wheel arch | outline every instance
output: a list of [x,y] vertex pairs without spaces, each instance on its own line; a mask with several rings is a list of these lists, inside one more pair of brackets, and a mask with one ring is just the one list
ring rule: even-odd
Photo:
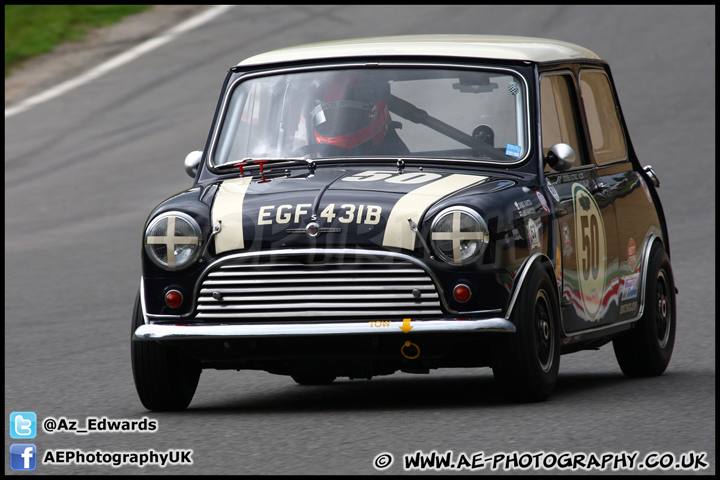
[[[645,293],[647,288],[649,271],[649,266],[651,259],[651,254],[653,249],[656,244],[666,252],[669,259],[669,253],[663,240],[659,235],[651,232],[646,240],[642,257],[641,276],[642,280],[640,284],[640,290],[638,294],[639,303],[637,316],[633,319],[633,323],[637,322],[643,316],[645,307],[646,297]],[[675,283],[674,273],[672,270],[672,264],[670,261],[670,273],[672,285],[677,295],[677,290]]]
[[[555,278],[555,271],[551,259],[543,253],[538,252],[532,255],[525,260],[518,271],[513,287],[508,306],[505,312],[505,319],[510,320],[523,286],[524,282],[532,268],[539,268],[543,269],[553,283],[556,283]],[[555,289],[555,296],[557,308],[557,319],[559,326],[562,325],[562,311],[559,307],[561,303],[560,291],[559,287]]]

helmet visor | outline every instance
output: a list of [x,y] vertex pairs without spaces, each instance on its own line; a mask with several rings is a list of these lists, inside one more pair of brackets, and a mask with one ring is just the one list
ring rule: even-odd
[[373,102],[365,102],[345,100],[322,103],[315,107],[312,112],[312,118],[315,129],[318,135],[325,137],[332,137],[350,134],[358,131],[369,125],[377,113],[377,109]]

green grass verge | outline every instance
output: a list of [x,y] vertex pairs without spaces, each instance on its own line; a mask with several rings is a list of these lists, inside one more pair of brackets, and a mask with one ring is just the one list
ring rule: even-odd
[[119,22],[123,17],[149,9],[152,5],[5,5],[5,76],[7,77],[12,68],[30,58],[50,51],[57,45],[64,42],[82,40],[87,32],[93,28],[105,26]]

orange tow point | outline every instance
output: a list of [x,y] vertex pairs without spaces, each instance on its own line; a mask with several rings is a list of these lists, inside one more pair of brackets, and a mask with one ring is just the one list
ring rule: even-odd
[[403,325],[399,327],[404,333],[409,333],[409,331],[413,328],[410,324],[411,320],[410,318],[406,318],[404,319],[403,320]]

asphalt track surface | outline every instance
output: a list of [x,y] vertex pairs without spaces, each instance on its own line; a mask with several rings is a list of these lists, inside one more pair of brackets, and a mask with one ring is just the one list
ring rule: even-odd
[[[380,452],[392,453],[395,462],[382,473],[403,473],[402,456],[417,451],[491,456],[501,452],[639,453],[702,454],[709,468],[701,471],[656,470],[652,473],[715,473],[715,7],[535,6],[236,6],[220,17],[86,85],[5,120],[5,474],[376,474],[373,461]],[[677,338],[672,362],[663,377],[635,380],[623,377],[610,346],[562,357],[558,385],[549,402],[525,405],[505,404],[496,392],[490,369],[433,371],[430,375],[395,374],[366,381],[341,380],[327,387],[300,387],[289,378],[260,372],[204,371],[194,400],[186,412],[162,414],[147,412],[137,398],[131,373],[129,349],[130,316],[140,277],[141,233],[146,217],[157,203],[192,184],[181,166],[186,153],[203,147],[225,72],[242,58],[271,49],[310,42],[375,35],[452,32],[536,36],[568,41],[588,47],[610,63],[633,144],[643,164],[653,165],[662,183],[659,191],[668,221],[672,260],[679,293]],[[10,471],[8,455],[11,442],[8,418],[13,411],[35,411],[40,422],[48,417],[74,419],[83,427],[89,417],[157,420],[155,433],[39,433],[33,442],[40,452],[63,449],[110,452],[192,450],[192,466],[39,465],[34,473]],[[549,473],[543,470],[485,470],[474,473]]]

